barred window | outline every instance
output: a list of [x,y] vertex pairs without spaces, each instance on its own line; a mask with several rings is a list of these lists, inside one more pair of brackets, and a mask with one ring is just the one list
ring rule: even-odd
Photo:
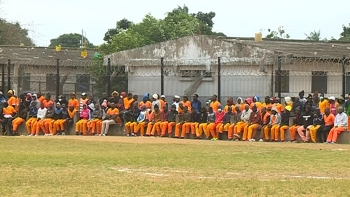
[[180,73],[181,73],[181,77],[189,77],[187,78],[196,77],[212,77],[212,73],[210,72],[208,72],[204,70],[181,70]]
[[278,87],[281,86],[281,92],[286,93],[290,92],[289,91],[289,71],[287,70],[281,70],[281,84],[278,84],[278,78],[279,74],[278,72],[280,71],[276,70],[275,71],[275,92],[278,92]]
[[56,89],[56,74],[52,74],[52,73],[50,74],[46,74],[46,91],[55,91]]
[[311,88],[312,92],[327,93],[327,72],[323,71],[312,71],[312,86]]
[[88,74],[77,74],[76,77],[76,91],[79,92],[86,92],[90,91],[90,75]]

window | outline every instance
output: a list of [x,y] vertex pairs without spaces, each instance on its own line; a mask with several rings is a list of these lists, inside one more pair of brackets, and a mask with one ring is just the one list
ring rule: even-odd
[[281,84],[278,84],[278,78],[279,74],[278,72],[280,71],[276,70],[275,73],[275,92],[278,92],[278,87],[281,86],[281,92],[286,93],[290,92],[289,91],[289,71],[285,70],[281,70]]
[[208,72],[204,70],[181,70],[180,73],[181,73],[181,77],[212,77],[212,73],[210,72]]
[[76,77],[76,91],[79,92],[86,92],[90,91],[90,75],[88,74],[77,74]]
[[312,71],[312,85],[311,90],[312,92],[327,93],[327,72],[321,71]]
[[346,93],[344,94],[350,94],[350,72],[347,72],[346,75]]
[[24,91],[30,91],[31,87],[30,80],[30,73],[26,73],[22,76],[21,77],[21,90]]
[[56,89],[56,74],[46,74],[46,91],[55,91]]

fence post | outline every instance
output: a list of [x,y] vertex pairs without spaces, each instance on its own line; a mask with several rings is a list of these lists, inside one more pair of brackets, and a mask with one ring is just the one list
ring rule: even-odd
[[161,61],[161,85],[160,83],[161,87],[161,91],[160,91],[162,96],[163,94],[164,96],[164,59],[162,56]]
[[111,93],[111,85],[110,74],[111,64],[111,60],[112,59],[108,58],[108,62],[106,74],[107,86],[107,95]]
[[217,70],[218,74],[218,88],[217,86],[218,90],[218,96],[217,94],[219,103],[221,100],[221,57],[218,57],[218,66]]
[[346,96],[345,98],[346,91],[346,65],[348,60],[345,56],[344,54],[342,61],[342,95],[345,100]]
[[2,64],[2,90],[1,91],[5,92],[6,91],[5,88],[5,64]]
[[11,61],[9,58],[8,62],[8,66],[7,64],[8,68],[8,91],[11,90],[11,84],[10,86],[11,80]]
[[278,56],[278,79],[277,83],[278,87],[278,98],[281,99],[281,80],[282,76],[281,63],[281,56]]
[[60,92],[59,93],[60,89],[59,91],[60,87],[60,71],[59,67],[60,61],[61,60],[57,59],[56,66],[56,71],[57,69],[56,74],[56,98],[57,102],[59,100],[59,96]]

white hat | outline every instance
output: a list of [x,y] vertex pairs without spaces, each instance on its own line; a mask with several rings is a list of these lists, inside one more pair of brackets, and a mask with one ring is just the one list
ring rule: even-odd
[[274,107],[273,106],[272,111],[278,112],[276,108]]
[[3,93],[4,92],[0,91],[0,95],[3,95]]
[[161,98],[165,98],[165,95],[161,95]]
[[331,100],[335,100],[335,97],[333,96],[331,96],[327,99]]
[[152,96],[154,99],[158,99],[158,95],[157,94],[153,94],[153,96]]
[[180,99],[180,96],[176,95],[175,94],[174,98],[179,99]]
[[33,94],[32,97],[37,97],[37,94]]
[[86,93],[84,92],[80,95],[85,96],[86,96]]

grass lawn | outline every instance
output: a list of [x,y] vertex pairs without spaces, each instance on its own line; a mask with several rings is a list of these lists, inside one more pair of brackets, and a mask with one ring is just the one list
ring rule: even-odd
[[318,196],[350,196],[350,145],[298,144],[280,143],[237,142],[148,138],[104,137],[55,136],[51,137],[0,137],[0,196],[140,196],[279,196]]

